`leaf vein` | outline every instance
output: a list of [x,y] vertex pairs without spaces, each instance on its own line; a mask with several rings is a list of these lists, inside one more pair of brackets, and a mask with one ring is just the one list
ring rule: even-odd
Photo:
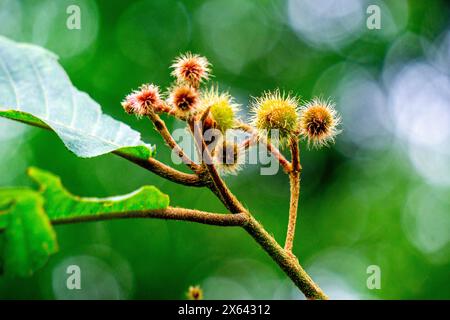
[[8,79],[10,84],[13,89],[17,106],[16,106],[19,111],[20,109],[19,97],[18,94],[17,89],[13,80],[13,79],[12,75],[8,69],[7,64],[4,62],[3,57],[4,56],[0,55],[0,62],[3,70],[5,70],[5,73]]

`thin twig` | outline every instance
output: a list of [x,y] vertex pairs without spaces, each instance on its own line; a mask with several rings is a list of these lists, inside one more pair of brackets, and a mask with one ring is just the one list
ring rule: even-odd
[[[246,213],[228,214],[214,213],[197,210],[174,207],[168,207],[164,209],[148,210],[142,210],[123,212],[118,212],[98,213],[94,215],[77,216],[69,217],[61,217],[53,219],[50,221],[52,225],[58,225],[76,223],[101,221],[118,219],[141,218],[150,218],[168,220],[174,220],[194,222],[208,225],[225,226],[245,226],[248,221],[248,216]],[[0,228],[0,233],[4,231]]]
[[244,140],[240,143],[240,148],[244,149],[242,150],[247,150],[251,147],[256,143],[256,138],[254,137],[250,137]]
[[182,184],[182,185],[198,187],[206,186],[208,182],[200,176],[196,174],[188,174],[177,170],[153,158],[144,159],[133,156],[129,154],[119,152],[120,148],[118,151],[114,153],[160,176],[176,183]]
[[123,212],[103,213],[90,216],[79,216],[73,217],[52,219],[51,223],[55,225],[71,223],[110,220],[115,219],[136,218],[152,218],[168,220],[175,220],[195,222],[209,225],[226,226],[244,226],[247,222],[247,214],[227,214],[213,213],[197,210],[174,207],[169,207],[164,209],[148,210]]
[[300,189],[300,185],[299,172],[294,171],[289,174],[290,186],[290,200],[289,217],[287,230],[285,244],[284,249],[289,252],[292,252],[295,234],[295,230],[297,218],[298,202],[299,195]]
[[176,142],[173,138],[166,126],[164,121],[154,112],[150,112],[148,116],[153,123],[156,129],[160,134],[168,146],[181,158],[182,162],[186,164],[192,171],[196,173],[201,171],[201,166],[197,164],[187,156],[183,150]]
[[213,184],[213,188],[215,188],[223,203],[231,213],[248,212],[244,207],[238,200],[230,191],[220,176],[213,162],[212,157],[207,146],[205,141],[203,137],[201,126],[199,121],[193,121],[192,124],[193,130],[194,140],[198,149],[202,155],[202,159],[205,166],[212,180]]
[[294,171],[301,172],[300,155],[299,142],[297,137],[294,137],[290,139],[290,146],[291,154],[292,170]]
[[266,146],[268,150],[278,161],[283,168],[283,170],[287,173],[289,173],[292,169],[291,163],[283,156],[279,149],[274,146],[270,142],[266,141],[263,141],[263,142]]
[[288,225],[285,243],[284,247],[287,252],[292,252],[293,245],[295,236],[295,230],[297,218],[298,210],[298,203],[300,192],[300,174],[301,170],[300,157],[300,153],[297,138],[291,138],[290,141],[291,156],[292,166],[292,170],[289,174],[290,188],[290,201],[289,216]]
[[269,152],[274,156],[283,168],[286,173],[289,173],[292,169],[291,163],[286,159],[277,147],[276,147],[269,141],[261,139],[256,132],[255,129],[247,124],[239,122],[235,128],[246,132],[252,135],[252,137],[244,141],[242,146],[245,148],[249,148],[253,144],[260,142],[264,144]]

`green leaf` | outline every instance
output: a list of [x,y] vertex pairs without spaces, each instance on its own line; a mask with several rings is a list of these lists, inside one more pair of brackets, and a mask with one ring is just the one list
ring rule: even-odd
[[57,251],[58,248],[55,233],[45,212],[43,206],[44,200],[40,194],[32,190],[24,188],[17,188],[13,189],[0,189],[0,205],[2,209],[0,212],[0,229],[6,228],[3,236],[4,238],[3,250],[4,262],[0,264],[7,274],[22,276],[29,276],[36,270],[42,267],[47,261],[49,256]]
[[137,147],[147,149],[147,153],[151,155],[153,151],[153,147],[142,142],[139,132],[132,130],[129,126],[102,113],[100,106],[85,93],[75,88],[53,53],[37,46],[14,42],[0,35],[0,116],[44,128],[48,128],[54,131],[62,140],[68,149],[81,157],[92,157],[111,152],[123,148]]
[[[154,156],[155,152],[155,148],[147,145],[144,146],[126,147],[115,150],[112,152],[125,158],[130,158],[139,159],[145,161],[150,157]],[[37,118],[27,113],[19,111],[0,111],[0,116],[38,127],[49,130],[53,130],[49,126]]]
[[38,191],[26,188],[0,188],[0,237],[0,250],[3,245],[3,253],[4,262],[0,261],[0,273],[3,266],[7,274],[23,276],[28,276],[45,264],[49,256],[57,251],[57,245],[55,233],[50,222],[54,223],[69,222],[74,219],[81,218],[96,218],[105,215],[111,216],[115,214],[120,215],[125,212],[145,210],[163,209],[169,206],[169,197],[153,186],[145,186],[127,195],[105,198],[91,198],[75,196],[64,188],[59,177],[37,168],[30,168],[27,173],[40,186]]
[[53,221],[58,221],[80,217],[87,217],[100,216],[104,214],[119,213],[141,210],[163,209],[169,206],[169,197],[153,186],[145,186],[129,194],[106,198],[91,198],[75,196],[65,189],[62,184],[60,178],[48,172],[35,168],[30,168],[28,171],[29,176],[39,185],[39,191],[45,200],[45,209],[49,218]]

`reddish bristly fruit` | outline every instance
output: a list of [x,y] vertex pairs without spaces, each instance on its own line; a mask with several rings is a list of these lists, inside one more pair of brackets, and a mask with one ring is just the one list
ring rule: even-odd
[[129,114],[134,114],[135,112],[135,107],[136,101],[135,94],[133,93],[130,94],[129,93],[121,103],[122,106],[125,112]]
[[175,76],[178,82],[187,83],[195,87],[198,87],[202,81],[209,79],[210,69],[210,64],[206,58],[195,54],[189,53],[181,55],[175,59],[171,67],[173,68],[172,75]]
[[171,113],[182,118],[189,117],[197,111],[198,104],[200,99],[198,91],[190,85],[180,85],[175,87],[170,91],[169,98],[169,103],[172,107]]
[[160,96],[159,87],[152,84],[143,84],[139,90],[135,92],[135,97],[137,106],[136,109],[136,113],[141,116],[147,115],[151,112],[162,112],[164,104]]
[[151,84],[143,84],[139,89],[134,91],[126,96],[126,98],[122,101],[122,105],[125,111],[130,114],[134,114],[140,117],[143,116],[148,115],[152,112],[159,113],[167,110],[167,108],[162,100],[160,95],[158,86]]

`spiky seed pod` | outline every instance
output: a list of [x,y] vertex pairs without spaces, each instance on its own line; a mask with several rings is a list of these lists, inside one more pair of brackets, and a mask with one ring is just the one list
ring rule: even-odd
[[300,134],[307,139],[309,145],[313,145],[315,147],[319,147],[328,145],[328,143],[333,142],[336,135],[340,132],[337,128],[341,121],[332,102],[323,100],[318,98],[315,98],[300,109],[301,114],[300,117]]
[[223,140],[214,150],[212,154],[214,158],[214,162],[216,165],[220,173],[225,174],[236,174],[240,170],[241,166],[241,159],[243,151],[238,144],[230,141]]
[[198,106],[200,99],[199,93],[196,89],[189,85],[181,85],[173,88],[169,95],[169,104],[173,107],[172,111],[176,116],[180,116],[184,118],[189,116],[193,114],[196,110]]
[[211,89],[203,93],[200,104],[204,110],[205,109],[210,108],[210,116],[205,122],[210,121],[212,127],[217,129],[224,133],[229,129],[233,128],[235,124],[235,120],[237,112],[239,111],[240,105],[236,103],[229,93],[225,92],[221,93],[220,94],[217,88],[212,87]]
[[126,113],[131,114],[135,113],[135,110],[136,98],[134,93],[130,93],[132,94],[128,94],[125,98],[121,103],[121,104],[123,108]]
[[202,300],[203,298],[203,290],[198,285],[196,286],[190,286],[187,293],[186,292],[186,297],[190,300]]
[[138,116],[143,116],[147,115],[151,112],[157,112],[155,113],[166,111],[166,107],[160,96],[159,89],[158,87],[152,84],[143,84],[139,89],[134,91],[126,96],[126,98],[122,101],[122,105],[124,109],[127,113],[134,114]]
[[254,99],[251,109],[252,114],[252,124],[258,131],[260,137],[266,137],[270,138],[272,135],[272,130],[278,130],[279,137],[282,144],[289,138],[298,134],[299,128],[298,122],[299,118],[298,111],[298,99],[287,94],[282,93],[278,90],[273,92],[266,92],[260,97]]
[[157,112],[162,112],[164,104],[160,96],[159,87],[152,84],[145,84],[140,87],[138,91],[135,91],[136,107],[135,107],[137,115],[143,116],[148,114],[152,111]]
[[198,87],[200,83],[204,80],[208,80],[210,72],[210,64],[206,58],[189,52],[181,55],[175,59],[171,67],[173,68],[172,75],[175,76],[178,82],[185,82],[193,86]]

